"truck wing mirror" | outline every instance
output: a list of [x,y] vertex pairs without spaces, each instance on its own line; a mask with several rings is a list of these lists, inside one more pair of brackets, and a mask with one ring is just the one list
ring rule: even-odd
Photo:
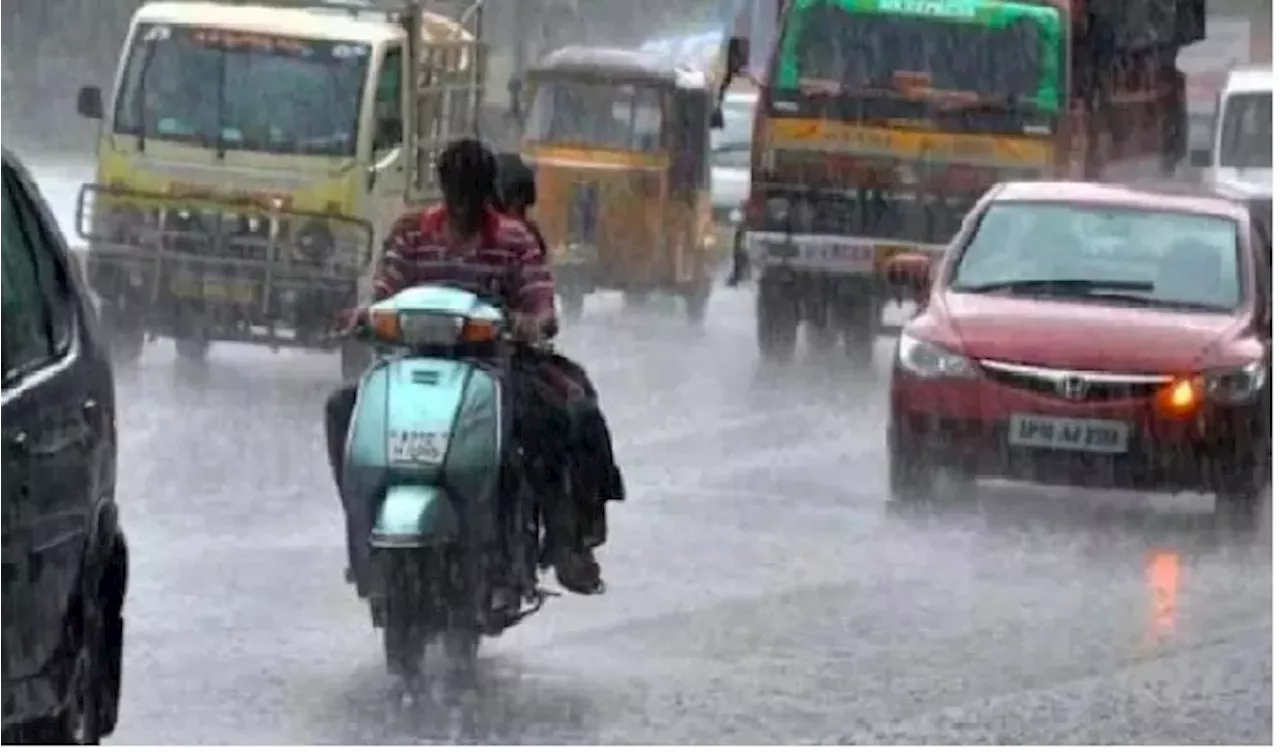
[[77,112],[80,116],[90,119],[99,120],[104,117],[104,108],[101,90],[95,86],[84,86],[78,91],[77,100]]

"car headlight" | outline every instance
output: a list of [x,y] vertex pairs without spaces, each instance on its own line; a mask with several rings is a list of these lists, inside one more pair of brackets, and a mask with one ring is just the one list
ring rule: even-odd
[[919,377],[928,378],[967,378],[976,377],[977,371],[972,362],[965,357],[935,344],[914,337],[904,332],[899,338],[897,350],[897,362],[903,369]]
[[1262,359],[1243,366],[1207,372],[1204,377],[1205,392],[1214,401],[1225,404],[1242,404],[1253,400],[1266,384],[1269,376],[1266,364]]
[[743,222],[744,216],[743,211],[741,207],[738,207],[731,210],[728,215],[728,220],[730,224],[737,225]]

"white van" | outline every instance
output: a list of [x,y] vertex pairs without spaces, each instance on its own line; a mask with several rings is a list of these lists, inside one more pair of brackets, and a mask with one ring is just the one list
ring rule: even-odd
[[1214,120],[1211,150],[1192,151],[1191,160],[1193,167],[1205,168],[1207,181],[1253,193],[1273,194],[1272,151],[1272,108],[1274,71],[1269,66],[1241,68],[1231,71],[1219,96]]

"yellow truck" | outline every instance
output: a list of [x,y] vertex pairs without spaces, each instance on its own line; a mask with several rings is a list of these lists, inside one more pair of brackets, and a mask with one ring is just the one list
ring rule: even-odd
[[180,360],[201,360],[214,340],[341,350],[344,376],[361,368],[365,355],[333,339],[334,314],[368,299],[382,236],[398,214],[436,197],[434,155],[448,140],[476,132],[483,93],[484,50],[478,39],[480,3],[451,18],[412,5],[393,12],[350,0],[165,1],[145,3],[132,18],[108,107],[97,87],[83,87],[76,102],[80,115],[101,121],[96,180],[80,189],[76,229],[85,242],[86,275],[100,300],[100,318],[118,361],[137,360],[148,338],[173,337]]

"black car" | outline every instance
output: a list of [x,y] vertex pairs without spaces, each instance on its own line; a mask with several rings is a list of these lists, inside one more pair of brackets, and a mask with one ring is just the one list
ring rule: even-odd
[[129,556],[115,497],[117,454],[113,376],[79,269],[33,180],[15,156],[3,150],[3,277],[0,286],[3,365],[2,473],[3,635],[3,743],[95,743],[114,730],[120,697],[123,613]]

